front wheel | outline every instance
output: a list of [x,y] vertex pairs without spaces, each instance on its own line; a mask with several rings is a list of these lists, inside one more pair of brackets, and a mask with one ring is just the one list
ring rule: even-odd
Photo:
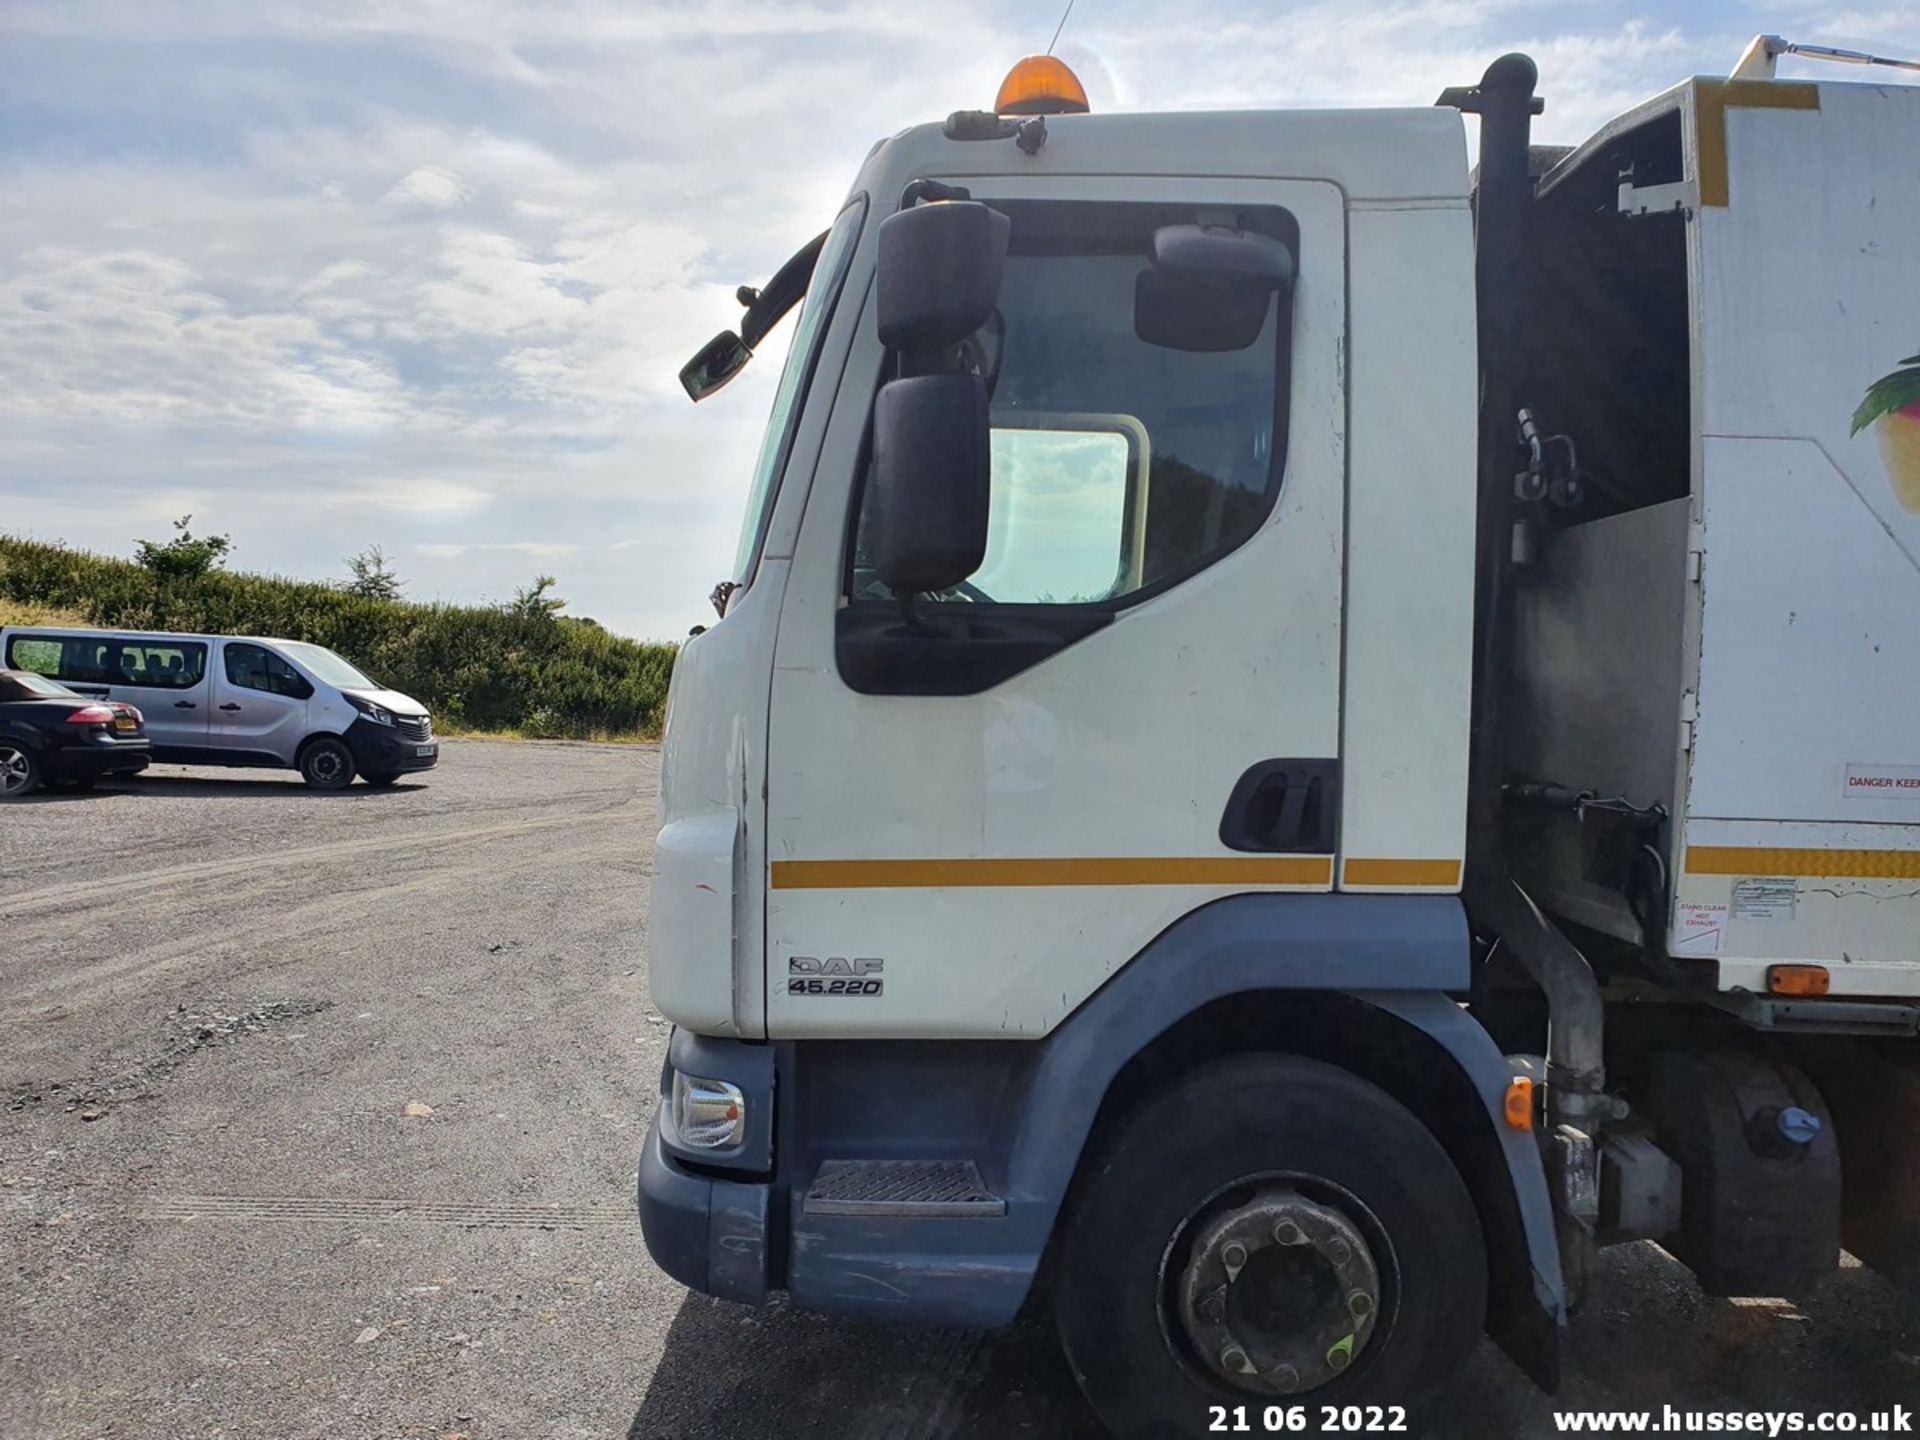
[[1376,1086],[1334,1066],[1294,1056],[1239,1056],[1199,1069],[1148,1103],[1095,1157],[1063,1227],[1054,1310],[1069,1365],[1106,1427],[1123,1440],[1209,1434],[1219,1408],[1303,1410],[1308,1433],[1319,1432],[1324,1407],[1407,1406],[1417,1426],[1419,1401],[1444,1387],[1482,1335],[1486,1282],[1483,1242],[1473,1203],[1443,1147],[1411,1113]]
[[307,786],[320,790],[335,791],[346,789],[355,777],[356,769],[352,754],[343,742],[333,737],[323,737],[310,742],[300,754],[300,772]]
[[21,743],[0,739],[0,802],[17,799],[33,793],[41,784],[41,771],[36,756]]

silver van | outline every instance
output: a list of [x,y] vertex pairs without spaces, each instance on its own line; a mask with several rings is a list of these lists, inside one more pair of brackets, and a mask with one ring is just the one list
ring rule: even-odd
[[0,629],[0,666],[49,676],[83,695],[132,703],[144,713],[154,762],[298,769],[309,787],[342,790],[357,776],[379,787],[437,764],[438,750],[427,708],[406,695],[386,689],[337,654],[321,646],[281,639],[20,626]]

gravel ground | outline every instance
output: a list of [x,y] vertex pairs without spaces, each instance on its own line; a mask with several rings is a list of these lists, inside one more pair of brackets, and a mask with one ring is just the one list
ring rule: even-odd
[[[775,1308],[756,1313],[691,1296],[649,1266],[631,1210],[631,1180],[667,1038],[646,997],[646,880],[658,762],[652,749],[447,741],[439,770],[386,792],[308,793],[287,775],[166,768],[93,796],[47,797],[0,809],[0,1437],[45,1437],[512,1437],[1091,1437],[1094,1433],[1045,1333],[1034,1325],[993,1335],[875,1328]],[[1640,1245],[1606,1255],[1595,1301],[1574,1324],[1563,1395],[1551,1402],[1485,1346],[1433,1430],[1469,1438],[1552,1434],[1555,1405],[1862,1411],[1920,1397],[1914,1318],[1877,1276],[1849,1267],[1802,1305],[1709,1302],[1662,1252]]]

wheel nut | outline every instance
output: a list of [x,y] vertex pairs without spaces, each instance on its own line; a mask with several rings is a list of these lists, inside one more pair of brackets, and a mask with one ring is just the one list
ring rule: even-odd
[[1231,1241],[1222,1248],[1221,1257],[1230,1277],[1235,1275],[1245,1266],[1248,1256],[1245,1246],[1237,1241]]
[[1292,1220],[1279,1220],[1273,1227],[1274,1238],[1280,1245],[1295,1246],[1307,1243],[1307,1236]]
[[1373,1312],[1373,1298],[1364,1291],[1355,1291],[1349,1295],[1347,1303],[1350,1315],[1357,1321],[1363,1321]]
[[1344,1267],[1351,1261],[1351,1248],[1344,1242],[1336,1239],[1329,1244],[1327,1253],[1331,1263],[1337,1267]]
[[1237,1373],[1248,1374],[1255,1373],[1255,1368],[1243,1350],[1237,1345],[1229,1344],[1221,1350],[1220,1359],[1221,1365],[1226,1369]]

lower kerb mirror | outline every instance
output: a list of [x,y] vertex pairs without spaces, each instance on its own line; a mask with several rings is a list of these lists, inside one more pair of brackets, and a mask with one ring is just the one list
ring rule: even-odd
[[1217,352],[1244,349],[1258,338],[1275,295],[1289,293],[1295,274],[1293,254],[1279,239],[1259,232],[1218,225],[1185,224],[1160,227],[1154,234],[1151,266],[1137,277],[1135,296],[1135,333],[1142,341],[1165,348],[1194,352]]
[[874,404],[867,547],[876,575],[894,595],[904,597],[946,590],[961,583],[980,566],[986,548],[989,508],[990,467],[987,398],[984,382],[976,374],[948,373],[895,380],[880,388]]
[[1147,344],[1188,352],[1219,352],[1244,350],[1258,339],[1273,304],[1273,292],[1240,280],[1185,276],[1147,268],[1138,275],[1135,288],[1134,325],[1136,336]]

